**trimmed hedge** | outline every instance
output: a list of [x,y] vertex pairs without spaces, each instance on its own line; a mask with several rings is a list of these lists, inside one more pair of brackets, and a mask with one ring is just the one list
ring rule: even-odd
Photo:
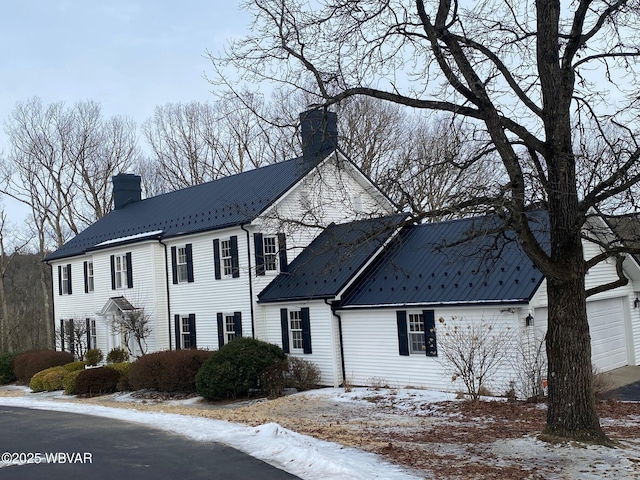
[[80,370],[83,370],[87,364],[87,362],[85,361],[75,361],[77,362],[73,362],[63,365],[64,368],[69,372]]
[[121,363],[117,363],[107,364],[105,368],[110,368],[115,370],[120,373],[120,378],[118,382],[116,387],[118,391],[131,391],[132,389],[129,380],[129,374],[131,367],[134,363],[126,362]]
[[77,370],[75,371],[67,372],[63,379],[63,383],[64,393],[68,395],[76,395],[77,391],[76,390],[76,381],[79,374],[85,370]]
[[56,367],[51,367],[34,374],[30,381],[29,386],[33,392],[52,391],[63,390],[63,381],[64,377],[69,371],[63,366],[54,366]]
[[77,376],[75,388],[77,395],[97,395],[111,393],[115,392],[117,384],[120,378],[120,373],[115,369],[103,367],[82,370]]
[[267,369],[283,362],[286,356],[283,350],[278,346],[262,341],[247,337],[240,337],[225,345],[212,355],[202,366],[196,377],[197,392],[207,400],[234,398],[249,394],[252,389],[258,389],[260,376]]
[[16,380],[13,361],[16,354],[14,353],[2,353],[0,356],[0,385],[10,383]]
[[147,389],[162,392],[196,392],[195,378],[203,363],[214,353],[210,351],[191,349],[189,350],[176,350],[151,353],[138,358],[131,366],[129,373],[129,383],[133,390]]
[[15,356],[13,361],[14,369],[14,373],[18,381],[24,384],[28,384],[33,376],[37,373],[48,368],[56,366],[61,366],[69,363],[74,362],[74,356],[69,352],[63,352],[51,350],[40,350],[38,351],[31,351],[22,353]]

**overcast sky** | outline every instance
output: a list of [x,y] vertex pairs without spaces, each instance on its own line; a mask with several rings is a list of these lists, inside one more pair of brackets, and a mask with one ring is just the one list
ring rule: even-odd
[[[203,77],[212,71],[205,51],[219,52],[229,37],[242,35],[251,19],[250,14],[238,8],[239,2],[230,0],[3,0],[0,15],[0,121],[8,118],[16,103],[38,95],[45,104],[61,101],[71,104],[84,100],[94,100],[101,104],[104,117],[119,114],[131,117],[139,124],[151,115],[156,106],[172,102],[205,101],[213,98],[210,92],[213,87]],[[0,151],[7,150],[5,133],[0,130]]]

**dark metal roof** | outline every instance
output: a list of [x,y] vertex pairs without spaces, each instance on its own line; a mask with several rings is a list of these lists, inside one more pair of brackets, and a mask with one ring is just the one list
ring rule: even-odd
[[[498,224],[498,220],[490,217],[482,217],[407,227],[365,275],[349,289],[340,305],[347,307],[354,307],[372,305],[423,305],[481,303],[520,303],[529,301],[543,280],[542,274],[537,270],[516,241],[513,233],[490,233]],[[539,241],[548,244],[545,216],[539,216],[530,223]]]
[[314,165],[306,164],[299,158],[289,160],[154,197],[141,200],[111,212],[93,224],[44,259],[51,260],[79,255],[89,250],[119,243],[126,243],[144,238],[165,238],[234,226],[249,222],[261,213],[305,175]]
[[259,295],[259,302],[270,302],[305,299],[334,298],[397,230],[401,222],[406,219],[408,215],[400,214],[381,218],[362,220],[339,225],[333,224],[328,227],[306,248],[296,258],[289,266],[288,272],[280,273]]

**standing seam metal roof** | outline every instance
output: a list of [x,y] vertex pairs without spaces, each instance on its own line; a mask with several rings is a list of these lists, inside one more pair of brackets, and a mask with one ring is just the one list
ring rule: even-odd
[[129,237],[140,239],[147,233],[155,233],[149,238],[165,238],[234,226],[250,222],[254,219],[309,172],[318,163],[304,164],[300,157],[161,195],[141,200],[111,212],[93,224],[46,257],[46,261],[79,255],[109,241],[120,238],[124,244]]
[[[375,305],[379,306],[405,304],[441,304],[501,302],[517,303],[529,301],[543,280],[543,276],[523,251],[512,232],[483,234],[499,224],[495,217],[481,217],[408,227],[361,280],[354,285],[344,297],[341,306],[352,307]],[[535,214],[530,224],[538,240],[548,247],[548,235],[546,216]]]
[[338,294],[346,285],[397,230],[400,224],[407,218],[406,213],[379,218],[362,220],[338,225],[333,224],[328,227],[307,247],[299,254],[289,266],[288,272],[280,273],[259,295],[259,301],[264,303],[286,300],[331,298]]

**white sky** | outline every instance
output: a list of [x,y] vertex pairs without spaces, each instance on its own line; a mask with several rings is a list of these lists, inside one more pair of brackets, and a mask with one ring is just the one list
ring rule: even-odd
[[[213,72],[205,51],[219,53],[230,37],[242,35],[251,19],[248,12],[239,9],[239,2],[226,0],[186,0],[174,1],[142,0],[5,0],[0,11],[0,118],[3,124],[17,103],[38,95],[45,104],[63,101],[71,105],[78,101],[93,100],[101,103],[103,116],[127,115],[140,124],[152,114],[156,106],[172,102],[206,101],[214,98],[210,92],[214,87],[207,82],[203,75]],[[11,218],[17,206],[3,197],[3,203]],[[7,151],[6,135],[0,127],[0,151]]]

